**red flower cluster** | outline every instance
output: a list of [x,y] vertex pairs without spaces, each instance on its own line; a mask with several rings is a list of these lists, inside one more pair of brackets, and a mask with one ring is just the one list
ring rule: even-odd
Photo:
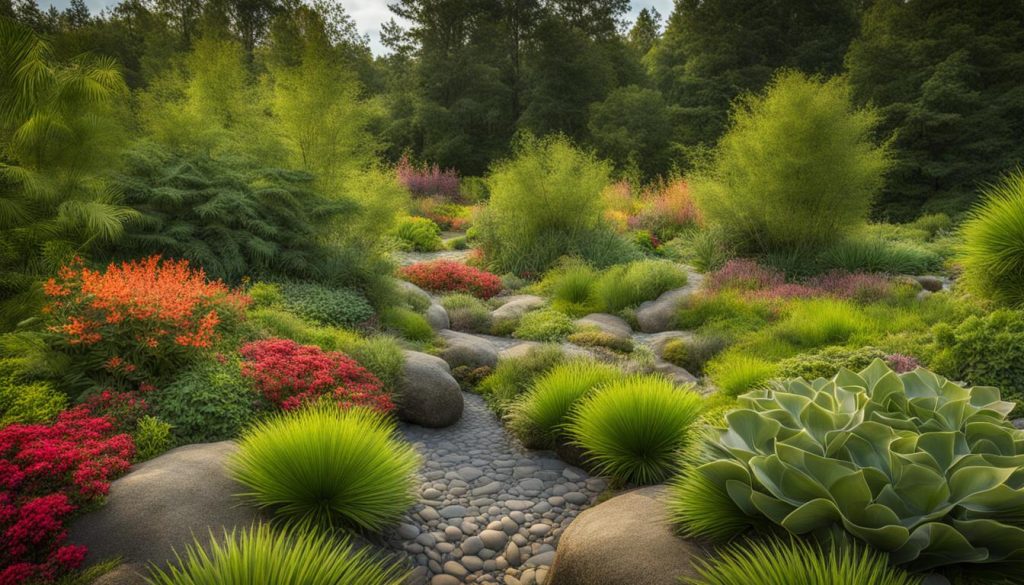
[[500,277],[492,273],[472,267],[459,262],[448,260],[435,260],[402,267],[399,272],[401,277],[424,289],[434,292],[464,292],[483,299],[488,299],[500,293],[503,287]]
[[105,385],[130,387],[165,372],[175,370],[201,350],[209,348],[218,337],[218,327],[223,320],[239,320],[249,299],[232,292],[220,281],[208,282],[203,271],[191,269],[187,261],[162,261],[157,255],[146,259],[109,266],[104,272],[91,270],[78,261],[60,270],[59,277],[45,282],[44,289],[51,301],[45,311],[50,321],[49,330],[57,335],[70,353],[87,356],[89,363],[104,363]]
[[243,375],[252,380],[267,399],[285,410],[291,410],[323,398],[329,398],[342,407],[357,406],[366,406],[382,412],[388,412],[395,409],[389,395],[383,390],[381,382],[370,372],[348,357],[338,352],[326,352],[315,346],[300,345],[291,340],[283,339],[270,339],[249,343],[241,347]]
[[107,493],[110,479],[128,468],[134,453],[134,444],[128,435],[116,434],[110,419],[95,416],[84,405],[61,414],[53,425],[11,425],[0,430],[0,565],[0,585],[12,585],[31,580],[51,580],[70,570],[79,567],[85,555],[84,547],[65,544],[67,534],[64,523],[73,512]]
[[399,182],[415,196],[433,196],[437,195],[445,197],[451,200],[457,200],[460,195],[460,181],[457,172],[452,169],[441,170],[437,164],[420,168],[413,165],[407,156],[403,155],[396,167],[396,174]]
[[834,271],[808,279],[802,283],[787,283],[782,272],[763,266],[751,260],[733,259],[717,271],[709,275],[705,282],[705,289],[711,292],[730,290],[745,292],[751,297],[766,300],[805,298],[823,296],[867,302],[879,300],[892,296],[895,290],[895,282],[885,275]]

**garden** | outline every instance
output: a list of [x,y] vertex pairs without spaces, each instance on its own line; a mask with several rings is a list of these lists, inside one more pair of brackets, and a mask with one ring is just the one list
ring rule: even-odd
[[[96,17],[78,0],[63,12],[24,0],[0,9],[0,585],[462,585],[742,585],[755,576],[766,585],[967,585],[1024,583],[1024,164],[998,131],[967,145],[960,118],[984,109],[978,78],[1024,78],[1024,9],[944,8],[949,22],[969,22],[932,63],[906,47],[942,39],[916,2],[878,2],[818,26],[790,61],[720,72],[684,35],[724,24],[725,2],[678,3],[663,31],[657,12],[645,8],[624,28],[626,4],[594,0],[579,12],[558,1],[475,30],[461,52],[438,48],[437,6],[402,0],[389,9],[410,26],[384,25],[387,55],[374,55],[340,4],[196,2],[194,14],[177,7],[124,2]],[[510,21],[524,28],[523,79],[507,85],[489,51]],[[1023,132],[1019,81],[983,87],[1011,134]],[[595,78],[621,80],[606,91],[573,76],[564,92],[553,80],[600,64],[554,61],[585,54],[617,65]],[[886,79],[884,51],[912,53],[933,76]],[[522,110],[506,133],[495,96],[511,97]],[[915,82],[923,94],[913,107],[884,101]],[[685,101],[720,91],[724,78],[745,90],[701,105]],[[472,80],[439,74],[473,64]],[[816,41],[843,32],[846,44],[828,48]],[[764,30],[733,14],[752,40]]]

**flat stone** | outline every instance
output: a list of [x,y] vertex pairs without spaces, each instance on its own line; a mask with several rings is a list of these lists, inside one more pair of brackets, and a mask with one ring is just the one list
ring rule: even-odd
[[510,510],[517,511],[525,510],[531,508],[534,504],[533,502],[526,500],[508,500],[504,503]]
[[545,552],[531,556],[524,564],[527,567],[550,566],[554,561],[556,553],[552,549],[552,551]]
[[629,324],[622,318],[614,315],[603,313],[593,313],[576,320],[576,324],[583,328],[595,328],[618,339],[629,339],[632,334],[632,330]]
[[540,308],[546,304],[546,299],[542,297],[534,295],[514,295],[505,298],[503,304],[492,312],[492,320],[496,321],[517,319],[528,312]]
[[431,579],[430,585],[460,585],[461,582],[459,578],[451,575],[445,574],[434,575]]
[[461,548],[464,554],[470,555],[474,555],[484,549],[485,545],[482,539],[478,536],[472,536],[463,541]]
[[444,563],[443,568],[444,572],[460,579],[464,579],[468,573],[467,569],[459,563],[455,561],[448,561]]
[[452,505],[442,508],[439,512],[440,516],[447,519],[454,518],[461,518],[467,516],[467,510],[464,506],[458,505]]
[[488,529],[483,531],[482,531],[478,537],[485,548],[496,551],[500,551],[505,545],[507,541],[507,535],[502,531],[494,529]]
[[636,318],[642,332],[647,333],[655,333],[670,330],[675,321],[677,309],[682,301],[698,290],[703,279],[701,275],[691,272],[688,276],[688,282],[686,286],[665,292],[655,300],[642,303],[636,311]]

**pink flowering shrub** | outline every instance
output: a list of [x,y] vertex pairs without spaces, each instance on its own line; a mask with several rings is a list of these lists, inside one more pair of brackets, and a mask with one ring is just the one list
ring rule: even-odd
[[64,524],[74,512],[95,502],[107,493],[112,478],[128,469],[135,450],[132,440],[127,434],[118,434],[109,418],[96,416],[84,405],[62,413],[51,425],[10,425],[0,430],[0,585],[12,585],[31,581],[50,581],[80,566],[85,556],[85,547],[66,544],[67,532]]
[[438,164],[430,166],[424,165],[421,169],[412,164],[408,157],[404,155],[396,165],[396,174],[399,182],[416,197],[441,196],[451,200],[457,200],[460,195],[460,183],[458,173],[452,169],[441,170]]
[[301,345],[286,339],[269,339],[249,343],[241,347],[243,376],[253,381],[256,386],[269,401],[285,410],[293,410],[303,405],[325,399],[336,402],[340,407],[365,406],[381,412],[389,412],[394,409],[394,405],[379,379],[352,359],[338,352],[327,352],[315,346]]
[[920,362],[914,357],[908,355],[897,353],[885,355],[885,360],[891,369],[897,373],[903,373],[910,372],[921,366]]
[[488,299],[500,293],[503,287],[501,278],[494,274],[456,261],[446,260],[434,260],[403,267],[398,271],[401,277],[426,290],[442,293],[453,292],[467,293],[482,299]]
[[817,297],[822,296],[868,302],[884,299],[894,295],[895,283],[886,275],[835,271],[813,277],[801,283],[787,283],[782,272],[759,264],[753,260],[743,259],[732,259],[721,268],[708,276],[705,281],[705,288],[708,292],[715,293],[728,290],[743,292],[749,297],[761,300],[773,300]]
[[785,278],[782,272],[763,266],[752,260],[746,259],[734,259],[728,261],[723,267],[709,275],[705,280],[704,287],[708,292],[720,292],[724,290],[757,291],[782,286],[785,282]]

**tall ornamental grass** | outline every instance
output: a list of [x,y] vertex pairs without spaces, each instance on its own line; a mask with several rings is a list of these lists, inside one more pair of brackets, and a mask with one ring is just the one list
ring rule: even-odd
[[960,259],[963,266],[965,281],[972,290],[1001,304],[1016,307],[1024,306],[1024,170],[1020,169],[1004,177],[1002,181],[985,189],[982,203],[974,209],[969,220],[962,227],[963,242]]

